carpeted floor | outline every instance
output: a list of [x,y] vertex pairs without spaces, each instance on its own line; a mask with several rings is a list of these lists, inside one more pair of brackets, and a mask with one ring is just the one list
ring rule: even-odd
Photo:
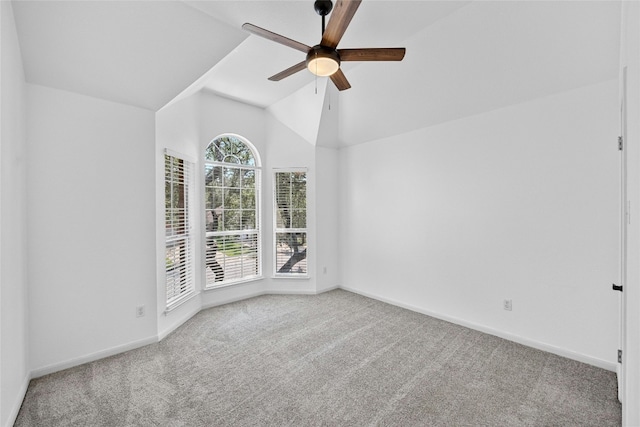
[[560,357],[341,290],[314,296],[263,296],[202,311],[160,343],[32,380],[15,426],[215,426],[312,425],[335,426],[620,426],[621,408],[616,396],[616,381],[614,373]]

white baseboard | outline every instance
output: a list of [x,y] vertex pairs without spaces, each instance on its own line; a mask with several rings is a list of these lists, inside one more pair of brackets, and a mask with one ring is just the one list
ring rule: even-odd
[[526,338],[479,324],[443,314],[392,299],[383,297],[346,286],[340,286],[341,289],[403,308],[466,327],[524,345],[584,363],[611,371],[616,372],[617,364],[589,356],[566,349]]
[[333,290],[340,289],[338,285],[332,287],[320,290],[312,291],[314,290],[265,290],[249,294],[239,297],[225,299],[211,303],[203,304],[199,311],[244,300],[264,295],[316,295]]
[[187,321],[197,314],[201,310],[201,306],[191,310],[184,315],[179,320],[163,331],[158,332],[157,341],[161,341],[182,325]]
[[142,347],[146,345],[158,342],[157,336],[150,337],[128,343],[103,350],[63,362],[53,364],[31,371],[31,378],[36,378],[56,372],[108,357],[122,353],[131,350]]
[[10,427],[14,425],[27,392],[28,387],[31,379],[32,378],[30,373],[27,373],[23,381],[23,383],[16,399],[7,419],[6,427]]
[[334,285],[327,288],[324,288],[317,291],[316,294],[320,294],[334,290],[339,289],[340,289],[340,286],[338,285]]
[[197,311],[199,312],[203,310],[215,307],[232,303],[260,296],[267,294],[267,291],[257,291],[240,296],[222,299],[217,301],[208,303],[206,304],[202,304],[201,308]]
[[266,295],[316,295],[320,292],[313,290],[280,290],[277,289],[273,290],[269,290],[263,293]]

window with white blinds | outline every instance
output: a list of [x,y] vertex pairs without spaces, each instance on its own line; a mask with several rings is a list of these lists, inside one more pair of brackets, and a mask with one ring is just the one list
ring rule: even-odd
[[168,310],[194,293],[194,250],[192,228],[192,203],[191,196],[193,177],[193,163],[166,152],[165,157],[165,233],[166,237],[165,252],[166,290],[166,303]]
[[277,170],[274,174],[274,220],[275,268],[276,275],[297,276],[308,276],[307,258],[307,171],[302,169],[291,169],[289,170]]
[[204,188],[205,196],[205,265],[206,287],[212,288],[258,278],[262,275],[259,207],[260,193],[260,175],[259,160],[256,153],[248,141],[238,135],[226,134],[215,138],[207,148],[205,154]]

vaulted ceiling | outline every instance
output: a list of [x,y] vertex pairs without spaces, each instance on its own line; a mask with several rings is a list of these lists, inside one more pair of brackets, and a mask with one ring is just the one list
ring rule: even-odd
[[13,4],[27,82],[76,92],[104,99],[155,110],[160,108],[221,60],[248,36],[238,28],[231,28],[181,2],[171,1],[18,1]]
[[[397,134],[617,77],[619,37],[620,3],[616,1],[500,1],[364,0],[338,47],[407,47],[404,62],[342,64],[352,88],[343,92],[330,92],[333,102],[339,104],[339,143],[352,144]],[[290,98],[316,105],[315,86],[329,88],[305,70],[278,83],[266,78],[304,59],[302,53],[246,33],[240,27],[247,21],[312,46],[320,41],[321,18],[313,11],[313,0],[263,1],[110,1],[14,1],[13,6],[27,81],[157,111],[179,95],[205,89],[245,103],[271,109]]]

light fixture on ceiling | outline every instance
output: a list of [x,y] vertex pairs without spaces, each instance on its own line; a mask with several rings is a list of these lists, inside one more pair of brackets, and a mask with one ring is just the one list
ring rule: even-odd
[[350,23],[362,0],[338,0],[336,8],[332,13],[328,24],[325,29],[325,17],[333,10],[333,2],[329,0],[315,0],[314,9],[322,18],[322,38],[319,44],[313,47],[249,23],[243,24],[242,28],[251,33],[297,50],[306,53],[306,59],[268,78],[271,81],[279,81],[307,68],[310,72],[317,76],[329,76],[339,91],[348,90],[351,86],[340,67],[341,61],[401,61],[405,54],[405,48],[373,48],[337,49],[337,46]]
[[340,67],[340,59],[338,53],[335,49],[320,45],[316,45],[307,53],[306,64],[309,71],[318,76],[330,76],[336,72],[337,72]]

